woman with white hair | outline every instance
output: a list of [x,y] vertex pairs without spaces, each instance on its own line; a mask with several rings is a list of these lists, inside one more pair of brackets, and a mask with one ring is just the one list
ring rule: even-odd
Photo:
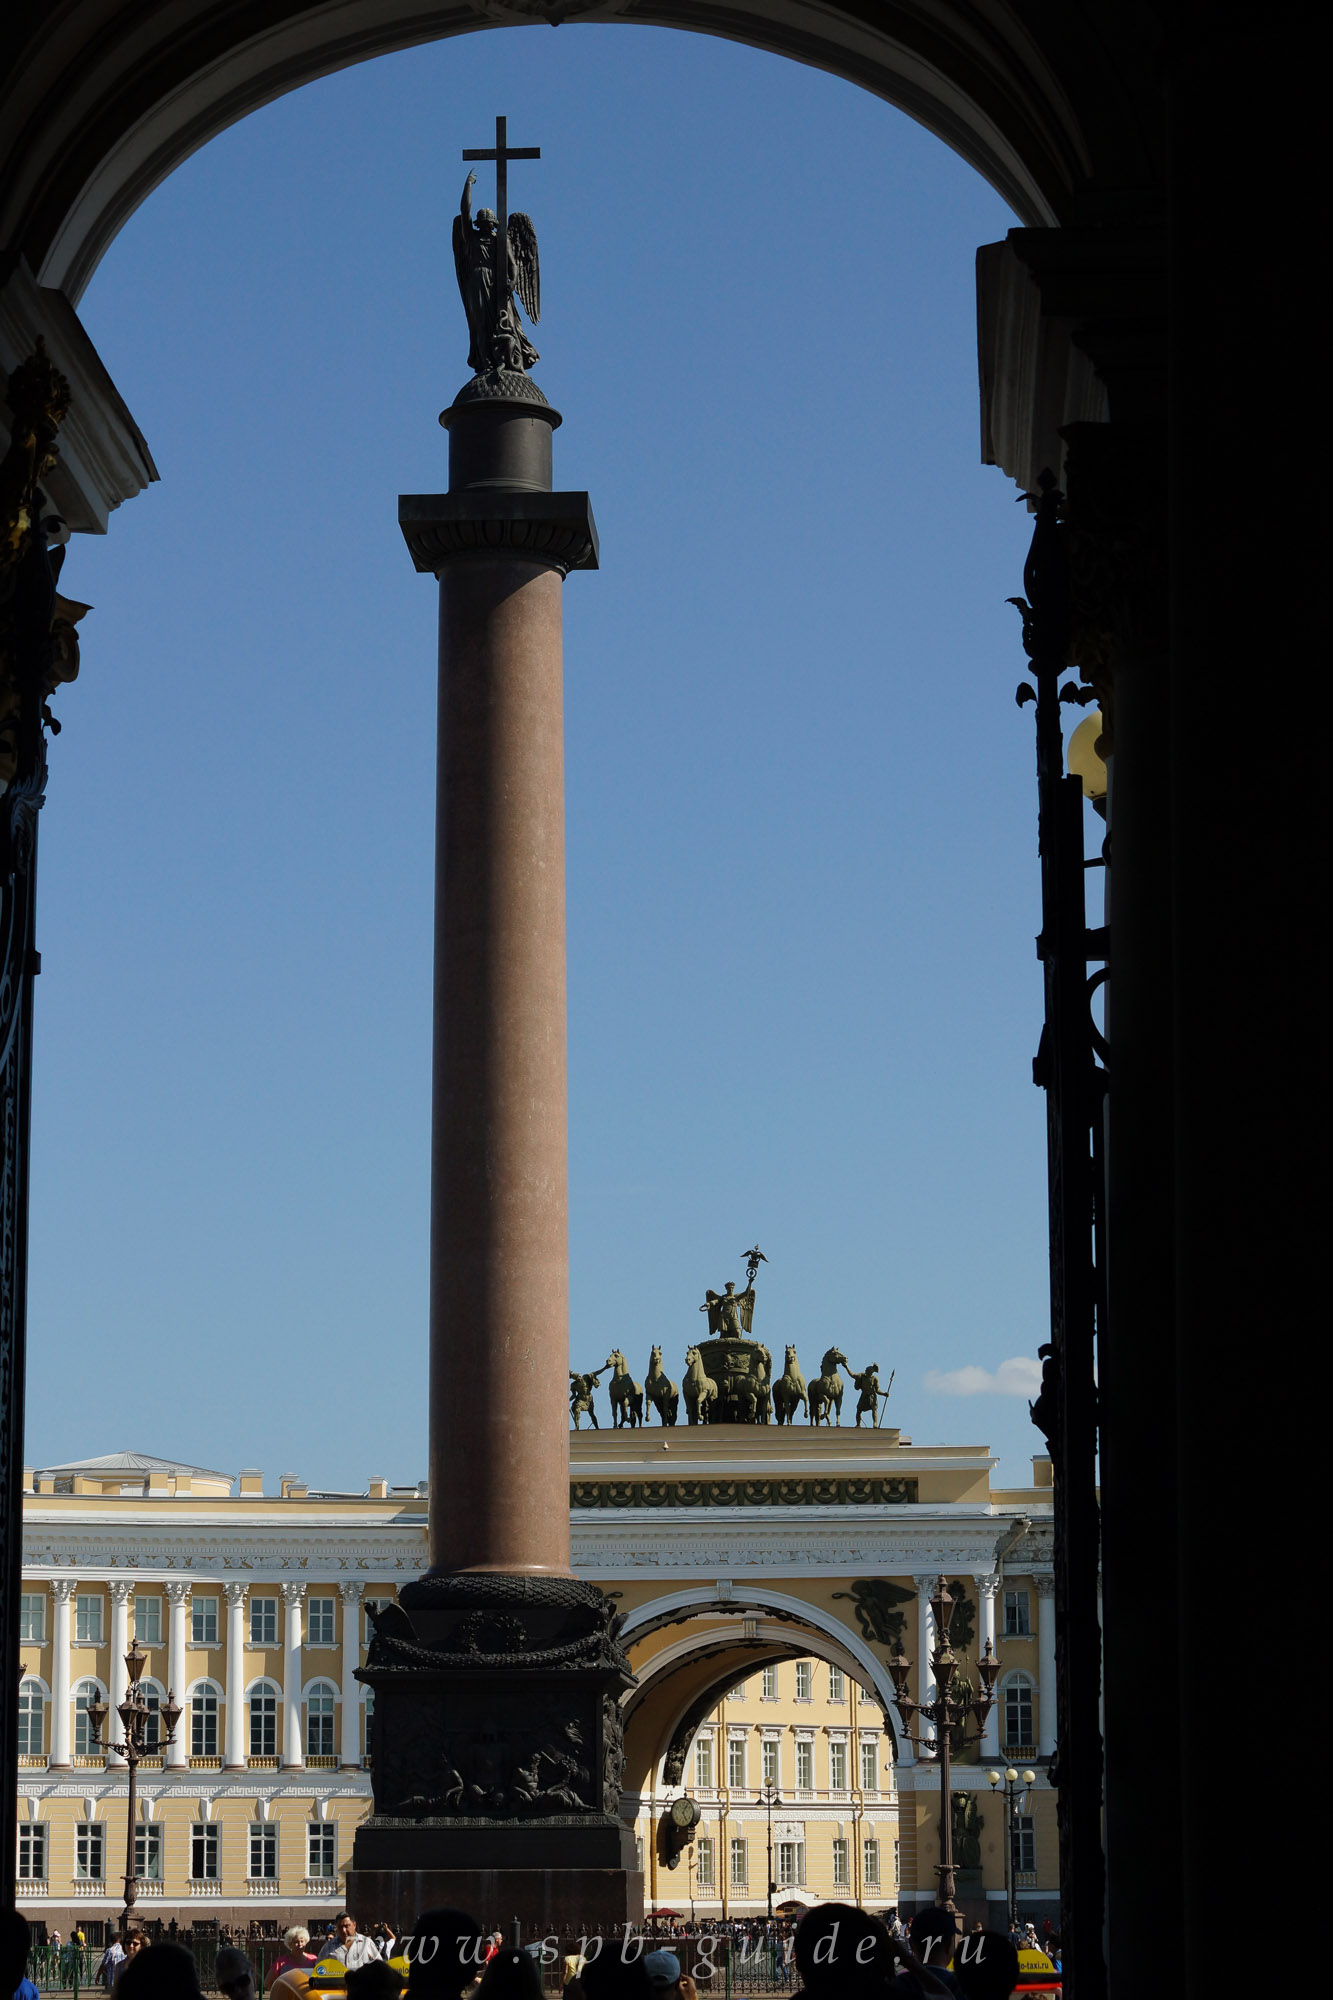
[[308,1930],[301,1926],[291,1926],[283,1932],[284,1951],[276,1960],[270,1972],[268,1987],[270,1992],[275,1982],[285,1973],[294,1970],[310,1970],[317,1962],[314,1954],[309,1950],[310,1938]]

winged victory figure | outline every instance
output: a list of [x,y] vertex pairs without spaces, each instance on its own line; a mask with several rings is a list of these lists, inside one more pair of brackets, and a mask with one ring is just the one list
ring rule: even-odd
[[710,1336],[717,1338],[741,1338],[751,1333],[755,1300],[754,1285],[750,1286],[745,1293],[737,1294],[734,1281],[728,1281],[722,1294],[708,1288],[705,1301],[698,1309],[708,1314]]
[[459,213],[453,221],[453,242],[456,270],[470,335],[469,366],[478,374],[498,369],[525,372],[540,358],[521,328],[515,294],[533,324],[540,320],[540,288],[537,238],[530,216],[520,211],[509,216],[507,231],[507,272],[497,318],[495,288],[498,219],[492,209],[482,208],[473,220],[470,193],[477,177],[471,171],[464,186]]

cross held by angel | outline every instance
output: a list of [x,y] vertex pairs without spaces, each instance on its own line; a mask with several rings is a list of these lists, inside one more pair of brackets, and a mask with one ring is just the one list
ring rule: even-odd
[[476,375],[498,370],[526,372],[540,357],[524,333],[516,304],[516,296],[533,324],[540,320],[540,278],[536,232],[528,214],[518,211],[507,217],[505,279],[497,294],[496,279],[499,242],[499,218],[490,208],[481,208],[473,219],[471,193],[477,176],[469,171],[452,231],[456,272],[470,336],[468,363]]

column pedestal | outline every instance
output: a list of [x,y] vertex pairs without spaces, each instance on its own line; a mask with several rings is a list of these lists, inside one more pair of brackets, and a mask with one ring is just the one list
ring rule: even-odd
[[557,1932],[576,1919],[611,1929],[643,1913],[633,1836],[618,1814],[623,1751],[618,1699],[633,1681],[616,1639],[619,1620],[601,1592],[571,1576],[569,1539],[567,1125],[561,596],[567,571],[597,566],[597,544],[587,494],[551,491],[551,434],[561,420],[525,375],[475,376],[441,419],[450,433],[449,493],[400,499],[400,522],[417,570],[440,578],[430,1366],[430,1570],[379,1617],[361,1679],[373,1687],[373,1814],[356,1832],[348,1901],[406,1930],[430,1906],[464,1907],[484,1922]]

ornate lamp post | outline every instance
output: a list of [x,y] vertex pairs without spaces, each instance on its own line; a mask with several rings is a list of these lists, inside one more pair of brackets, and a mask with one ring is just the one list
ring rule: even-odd
[[1031,1788],[1035,1782],[1035,1771],[1026,1768],[1021,1774],[1021,1782],[1025,1788],[1021,1798],[1017,1789],[1021,1773],[1009,1766],[1002,1774],[994,1769],[988,1772],[988,1782],[994,1790],[1004,1783],[1005,1825],[1005,1883],[1009,1927],[1011,1931],[1016,1927],[1017,1860],[1016,1845],[1020,1819],[1030,1811]]
[[940,1904],[954,1908],[955,1885],[950,1778],[952,1756],[965,1747],[969,1716],[975,1719],[978,1739],[994,1700],[994,1685],[1000,1669],[989,1638],[977,1664],[983,1690],[977,1694],[965,1680],[955,1693],[960,1664],[948,1643],[955,1603],[943,1575],[931,1600],[935,1624],[935,1644],[930,1658],[937,1692],[931,1703],[918,1703],[907,1694],[907,1678],[912,1665],[900,1645],[887,1663],[896,1688],[895,1699],[908,1740],[922,1749],[929,1746],[929,1736],[912,1734],[912,1718],[915,1713],[936,1726],[941,1780],[941,1862],[938,1867]]
[[[121,1931],[128,1932],[137,1897],[136,1832],[137,1792],[137,1766],[148,1750],[149,1720],[153,1713],[140,1680],[148,1658],[136,1638],[124,1658],[129,1681],[125,1698],[116,1708],[123,1730],[123,1742],[106,1746],[124,1758],[128,1767],[128,1813],[124,1905]],[[165,1729],[164,1744],[172,1744],[182,1711],[169,1689],[166,1703],[157,1712]],[[108,1704],[98,1699],[88,1703],[87,1713],[92,1744],[97,1745],[109,1713]]]
[[775,1887],[773,1857],[773,1807],[782,1803],[780,1788],[776,1784],[766,1783],[761,1790],[760,1797],[766,1808],[767,1820],[767,1918],[771,1928],[774,1913],[773,1900]]

